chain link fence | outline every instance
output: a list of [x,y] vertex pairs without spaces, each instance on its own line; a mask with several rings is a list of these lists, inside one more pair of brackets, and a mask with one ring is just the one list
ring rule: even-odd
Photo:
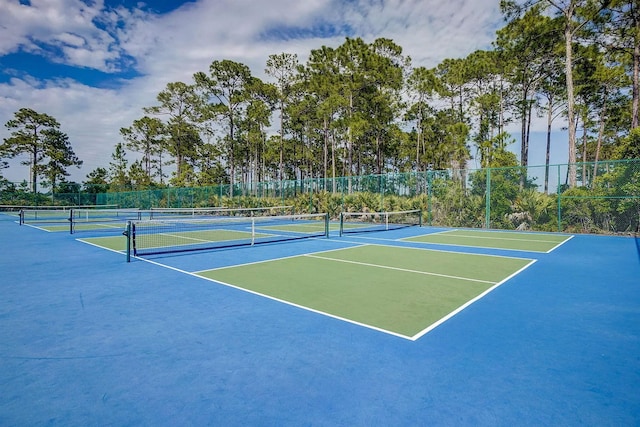
[[[328,178],[319,178],[203,187],[165,188],[131,191],[91,192],[79,190],[75,193],[47,194],[33,194],[5,184],[0,192],[0,204],[14,206],[61,205],[116,205],[121,208],[148,209],[152,207],[174,208],[219,206],[230,207],[260,207],[293,204],[297,213],[328,212],[334,220],[342,212],[385,211],[423,209],[423,223],[435,226],[614,234],[638,233],[640,218],[640,159],[633,160],[541,166],[451,170]],[[571,176],[575,176],[576,186],[569,186]]]

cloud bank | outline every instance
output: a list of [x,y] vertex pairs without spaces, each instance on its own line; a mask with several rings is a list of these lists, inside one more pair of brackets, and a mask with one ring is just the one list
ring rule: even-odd
[[[80,0],[6,0],[0,4],[0,61],[4,74],[0,76],[0,121],[5,124],[19,108],[26,107],[55,117],[69,137],[76,154],[85,162],[81,169],[72,168],[70,180],[81,182],[94,168],[107,166],[116,143],[120,141],[119,128],[128,126],[143,115],[142,108],[155,104],[155,97],[169,82],[180,81],[190,83],[194,72],[206,71],[213,60],[229,59],[246,64],[256,76],[266,79],[264,68],[269,55],[285,52],[296,53],[303,63],[310,51],[323,45],[337,47],[348,37],[361,37],[368,43],[379,37],[389,38],[402,47],[415,66],[433,67],[446,58],[464,57],[475,50],[488,48],[502,20],[496,0],[453,0],[446,2],[434,0],[270,0],[258,3],[252,0],[204,0],[185,2],[169,12],[158,13],[150,6],[139,3],[111,5],[109,1],[96,0],[88,4]],[[2,175],[13,181],[27,180],[28,170],[15,162]],[[0,138],[9,137],[8,129],[0,129]]]

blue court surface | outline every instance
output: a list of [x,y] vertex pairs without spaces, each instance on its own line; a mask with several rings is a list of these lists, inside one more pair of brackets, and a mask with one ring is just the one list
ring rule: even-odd
[[[417,425],[526,426],[640,426],[640,243],[638,238],[584,235],[552,237],[530,234],[549,246],[528,250],[521,245],[527,234],[477,235],[427,227],[323,238],[186,254],[170,254],[127,262],[124,253],[86,242],[100,234],[52,233],[14,223],[15,218],[0,215],[0,325],[0,426],[181,425],[260,426],[413,426]],[[424,254],[478,254],[526,260],[526,267],[510,275],[461,309],[411,339],[338,316],[214,280],[217,270],[363,246],[370,245],[424,250]],[[300,286],[319,282],[316,271],[299,277]],[[199,272],[212,270],[214,279],[202,277]],[[326,275],[339,278],[341,269]],[[442,241],[449,234],[456,240]]]

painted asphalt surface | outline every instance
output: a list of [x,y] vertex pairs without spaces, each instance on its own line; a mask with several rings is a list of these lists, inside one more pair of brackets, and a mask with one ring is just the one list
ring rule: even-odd
[[[64,233],[48,233],[1,219],[0,224],[0,425],[262,425],[377,426],[400,425],[638,425],[640,421],[640,276],[640,246],[636,239],[625,237],[577,236],[549,254],[535,254],[536,264],[418,340],[409,341],[293,307],[143,261],[126,263],[123,255],[87,245]],[[207,256],[221,264],[340,246],[335,238],[325,240],[230,250]],[[157,261],[190,270],[207,255],[166,257]]]

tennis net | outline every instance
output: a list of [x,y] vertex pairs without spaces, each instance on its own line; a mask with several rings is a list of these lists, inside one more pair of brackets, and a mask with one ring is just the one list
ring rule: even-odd
[[70,225],[70,233],[73,234],[82,231],[113,231],[122,232],[125,228],[128,220],[139,220],[143,219],[143,211],[136,209],[70,209],[67,219]]
[[245,246],[317,237],[327,237],[329,232],[329,216],[325,213],[320,214],[309,214],[270,216],[240,217],[197,219],[161,219],[133,221],[128,221],[126,233],[127,239],[127,261],[131,256],[140,257],[151,255]]
[[340,235],[351,233],[363,233],[368,232],[383,231],[413,226],[422,226],[422,210],[407,210],[405,211],[381,212],[342,212],[340,216]]
[[20,215],[19,220],[20,225],[29,224],[39,225],[54,224],[67,224],[69,220],[70,209],[64,209],[22,209],[19,214]]
[[272,216],[293,215],[293,206],[271,206],[269,207],[241,208],[213,207],[177,208],[152,208],[148,211],[150,219],[179,218],[197,218],[220,217],[243,217],[266,216]]
[[117,205],[86,205],[84,206],[43,206],[21,207],[19,211],[19,221],[20,225],[29,224],[41,225],[54,224],[68,224],[72,216],[72,210],[95,211],[116,210]]
[[131,209],[73,209],[69,218],[72,234],[79,231],[123,231],[127,221],[161,219],[197,219],[239,217],[270,216],[283,215],[292,213],[293,206],[274,206],[273,207],[243,208],[206,207],[194,208],[152,208],[147,210]]

